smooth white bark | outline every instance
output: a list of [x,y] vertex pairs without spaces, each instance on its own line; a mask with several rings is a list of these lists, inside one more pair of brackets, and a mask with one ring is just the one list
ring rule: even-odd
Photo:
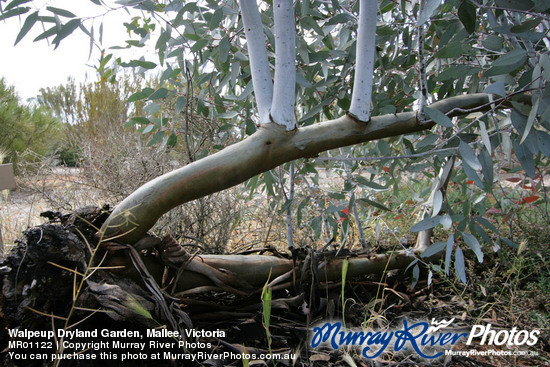
[[262,24],[256,0],[240,0],[239,2],[242,15],[244,29],[247,42],[253,87],[258,108],[260,123],[270,123],[270,113],[273,97],[273,86],[266,49],[265,38]]
[[294,8],[292,0],[275,0],[273,9],[274,15],[275,41],[275,50],[276,54],[274,83],[273,102],[271,110],[271,116],[274,122],[279,125],[284,126],[287,131],[295,129],[295,113],[294,109],[295,103],[296,61],[295,22]]
[[356,66],[352,96],[351,106],[349,111],[352,116],[360,121],[365,122],[369,121],[373,81],[373,77],[375,57],[375,50],[376,28],[378,4],[378,0],[360,0],[360,8],[358,34],[356,45]]

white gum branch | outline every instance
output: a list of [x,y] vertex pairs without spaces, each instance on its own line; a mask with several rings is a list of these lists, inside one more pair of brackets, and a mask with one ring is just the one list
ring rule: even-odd
[[[359,123],[347,115],[337,119],[307,126],[290,132],[275,124],[264,124],[253,135],[216,153],[161,176],[143,185],[118,205],[100,230],[104,233],[104,238],[116,237],[119,242],[132,244],[141,239],[163,214],[176,206],[238,184],[258,174],[299,158],[315,156],[321,152],[340,147],[388,137],[406,134],[431,128],[435,123],[418,121],[415,111],[373,117],[368,124]],[[488,94],[474,94],[454,97],[434,103],[430,107],[452,116],[490,109],[491,103]]]
[[294,130],[296,127],[294,119],[295,113],[294,109],[295,103],[296,63],[295,20],[294,9],[292,0],[275,0],[273,9],[274,15],[275,41],[275,52],[276,50],[273,102],[271,110],[271,116],[274,122],[279,125],[284,126],[287,131]]
[[360,121],[365,122],[369,120],[370,116],[371,96],[372,92],[375,55],[376,21],[377,23],[377,0],[360,0],[360,8],[358,34],[356,45],[356,66],[351,104],[349,112],[353,117]]
[[243,24],[248,48],[253,87],[258,108],[260,123],[270,123],[270,113],[273,97],[273,86],[266,49],[265,38],[262,24],[256,0],[240,0],[239,3],[242,15]]

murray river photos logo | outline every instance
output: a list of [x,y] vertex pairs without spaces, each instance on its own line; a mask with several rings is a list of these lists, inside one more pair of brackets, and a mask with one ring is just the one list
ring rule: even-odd
[[346,329],[341,322],[327,322],[313,328],[311,338],[311,346],[315,348],[321,345],[325,345],[335,349],[345,346],[355,346],[361,348],[361,353],[364,358],[370,359],[375,358],[390,350],[408,352],[412,352],[425,359],[435,359],[442,356],[456,344],[464,341],[468,346],[474,344],[494,346],[534,346],[538,340],[539,330],[518,330],[514,327],[510,330],[493,330],[491,324],[483,325],[474,325],[469,332],[451,330],[454,318],[448,321],[444,320],[438,321],[432,318],[431,323],[425,321],[413,322],[403,319],[401,327],[396,329],[375,331]]

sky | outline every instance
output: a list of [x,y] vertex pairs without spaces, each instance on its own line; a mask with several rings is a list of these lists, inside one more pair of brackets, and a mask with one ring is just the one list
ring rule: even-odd
[[[78,29],[72,34],[63,40],[56,50],[44,40],[33,43],[33,39],[43,31],[41,23],[37,22],[28,34],[14,47],[14,42],[21,26],[25,19],[33,10],[19,18],[13,17],[0,22],[0,78],[4,77],[8,85],[13,85],[23,102],[36,96],[41,88],[57,86],[66,82],[68,77],[74,77],[77,82],[92,81],[97,81],[94,65],[98,65],[99,50],[95,48],[89,59],[90,42],[89,37]],[[106,48],[117,45],[122,46],[128,37],[123,22],[129,21],[131,17],[128,13],[119,10],[87,21],[85,24],[89,30],[93,22],[97,40],[100,23],[103,21],[103,46]],[[28,5],[41,9],[40,15],[52,15],[44,8],[51,6],[69,10],[78,16],[102,15],[106,11],[88,0],[35,0]],[[112,5],[115,1],[106,1]]]

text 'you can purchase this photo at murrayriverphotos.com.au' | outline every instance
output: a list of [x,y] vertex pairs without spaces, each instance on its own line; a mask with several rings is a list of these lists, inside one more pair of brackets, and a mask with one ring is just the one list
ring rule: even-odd
[[291,360],[296,357],[291,354],[261,354],[249,353],[246,349],[231,351],[226,350],[217,352],[215,346],[210,340],[223,340],[227,333],[221,329],[212,331],[195,329],[185,329],[183,336],[177,331],[171,331],[163,329],[148,329],[144,332],[137,330],[111,330],[107,329],[93,330],[55,330],[37,331],[14,329],[9,329],[8,333],[10,337],[9,348],[9,358],[17,364],[25,364],[35,362],[53,362],[61,360],[117,361],[121,362],[138,361],[180,361],[196,362],[208,360]]

